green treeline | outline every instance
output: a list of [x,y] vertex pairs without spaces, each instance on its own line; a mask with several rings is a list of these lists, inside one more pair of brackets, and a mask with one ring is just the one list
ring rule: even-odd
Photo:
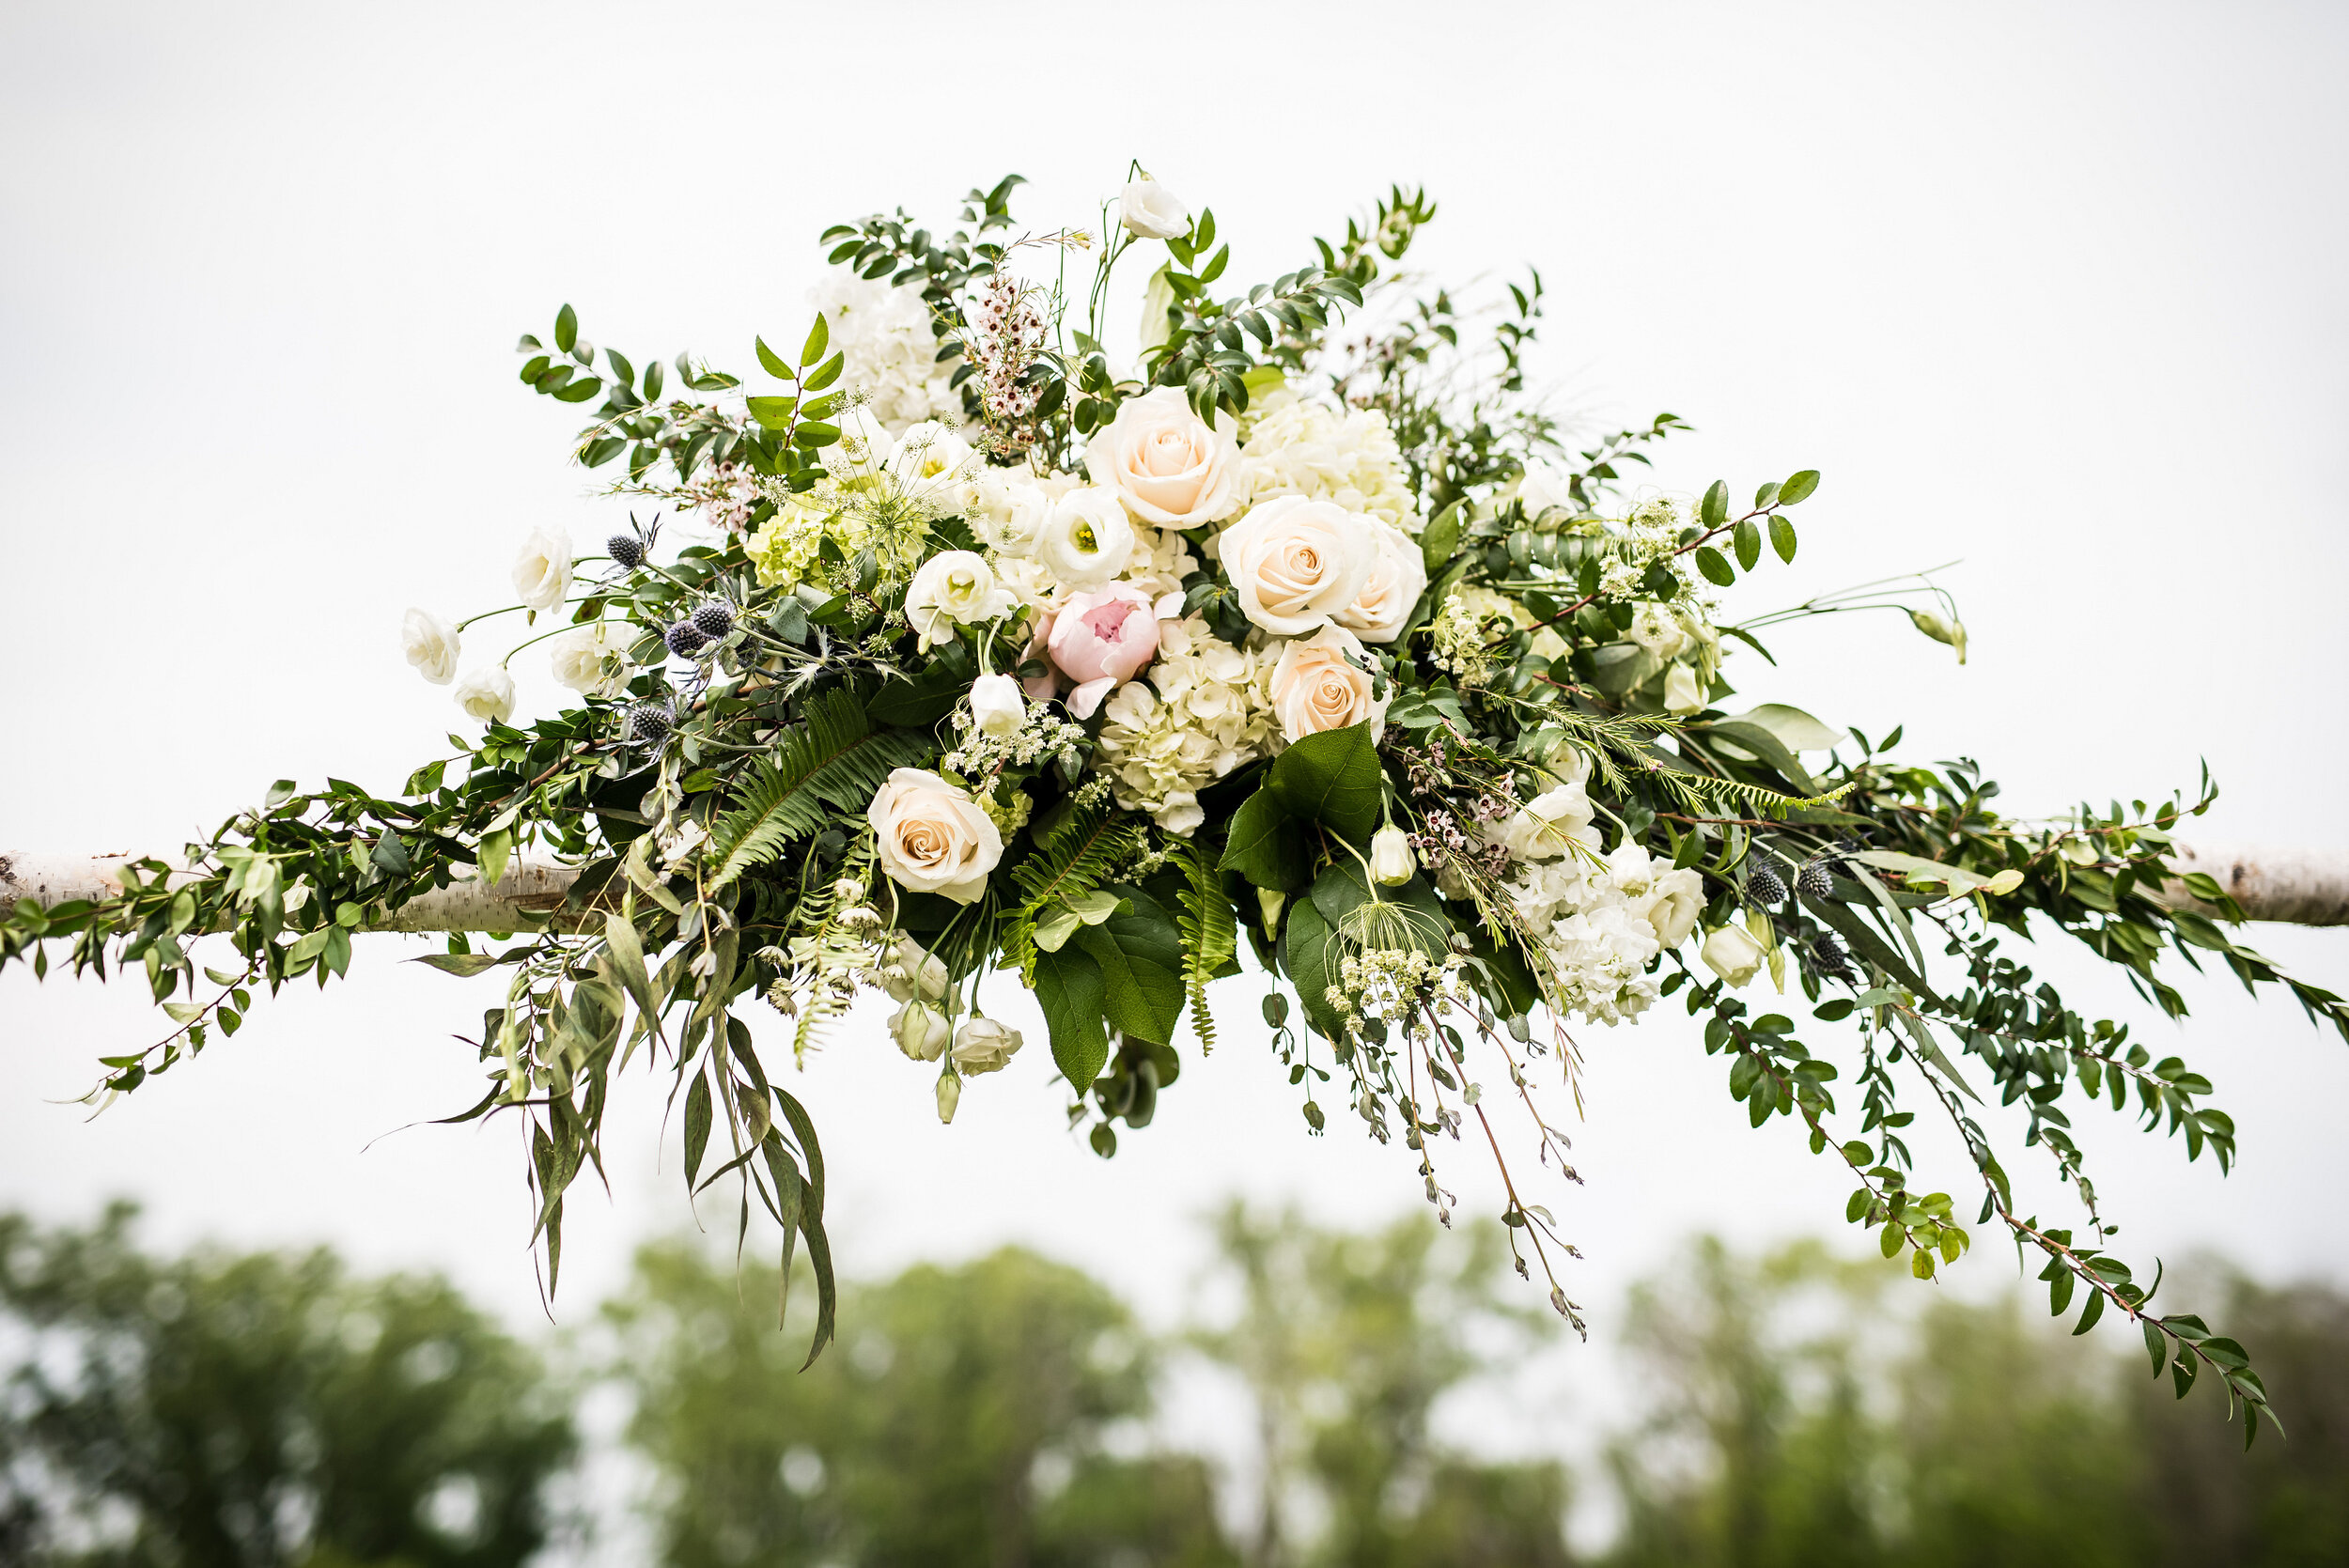
[[[1703,1240],[1632,1294],[1614,1357],[1639,1414],[1579,1473],[1551,1459],[1504,1464],[1446,1445],[1431,1420],[1441,1398],[1483,1378],[1487,1398],[1559,1332],[1506,1275],[1497,1234],[1450,1234],[1420,1220],[1352,1234],[1234,1207],[1218,1217],[1209,1327],[1156,1337],[1098,1281],[1019,1248],[848,1288],[840,1343],[806,1373],[776,1323],[777,1279],[682,1240],[646,1248],[629,1287],[586,1330],[533,1350],[436,1279],[354,1277],[330,1254],[145,1253],[122,1207],[86,1230],[49,1230],[0,1217],[0,1563],[81,1568],[478,1568],[576,1556],[583,1495],[578,1408],[597,1388],[623,1389],[654,1560],[679,1568],[768,1564],[1315,1568],[1616,1566],[2349,1564],[2349,1296],[2314,1287],[2275,1291],[2209,1270],[2200,1283],[2264,1367],[2291,1439],[2244,1452],[2206,1387],[2181,1403],[2110,1335],[2087,1347],[2014,1302],[1972,1306],[1807,1244],[1751,1258]],[[1246,1388],[1248,1431],[1220,1448],[1267,1456],[1244,1475],[1152,1440],[1150,1421],[1171,1361],[1206,1357]],[[1610,1545],[1577,1554],[1563,1529],[1578,1487],[1616,1521]],[[814,1305],[802,1288],[788,1302],[794,1328]]]

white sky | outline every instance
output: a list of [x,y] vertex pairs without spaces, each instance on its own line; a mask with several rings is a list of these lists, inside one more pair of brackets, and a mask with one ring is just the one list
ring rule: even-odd
[[[460,614],[499,602],[509,555],[534,524],[599,539],[611,514],[562,461],[575,416],[517,385],[510,344],[571,301],[589,337],[643,360],[685,347],[742,371],[754,332],[796,342],[823,225],[899,203],[941,225],[963,190],[1018,169],[1025,222],[1086,224],[1136,156],[1234,240],[1233,280],[1286,272],[1392,180],[1425,181],[1444,207],[1414,261],[1451,281],[1535,262],[1551,288],[1539,371],[1595,423],[1675,411],[1699,427],[1663,449],[1657,482],[1682,491],[1823,469],[1795,569],[1767,568],[1732,602],[1737,612],[1950,559],[1974,647],[1967,668],[1891,617],[1819,622],[1777,635],[1781,671],[1733,661],[1745,691],[1879,734],[1905,720],[1909,756],[1979,755],[2022,812],[2192,787],[2202,757],[2226,787],[2210,836],[2343,846],[2337,679],[2349,325],[2341,282],[2349,21],[2336,7],[1237,7],[1139,8],[12,6],[0,20],[0,529],[10,591],[0,844],[57,850],[163,847],[220,820],[283,775],[396,784],[463,720],[395,651],[408,604]],[[440,1266],[521,1321],[536,1314],[519,1147],[506,1129],[385,1131],[471,1103],[482,987],[401,965],[381,938],[329,995],[293,994],[91,1126],[70,1106],[98,1057],[146,1043],[158,1019],[131,988],[0,977],[0,1203],[78,1218],[116,1192],[144,1198],[159,1239],[333,1240],[367,1265]],[[799,1083],[827,1138],[835,1245],[854,1273],[1022,1239],[1102,1272],[1163,1323],[1182,1311],[1202,1256],[1191,1216],[1234,1190],[1363,1222],[1418,1204],[1408,1156],[1367,1144],[1345,1115],[1309,1141],[1240,980],[1218,993],[1226,1038],[1106,1165],[1066,1134],[1041,1044],[936,1125],[927,1071],[901,1062],[868,1016]],[[2288,1007],[2185,975],[2195,1020],[2147,1026],[2214,1079],[2244,1146],[2232,1178],[2092,1112],[2082,1137],[2133,1256],[2219,1246],[2263,1274],[2349,1277],[2341,1210],[2349,1050]],[[1685,1017],[1665,1011],[1636,1030],[1590,1032],[1582,1190],[1544,1194],[1588,1255],[1569,1288],[1597,1313],[1601,1359],[1622,1287],[1699,1226],[1742,1241],[1839,1232],[1844,1184],[1781,1123],[1751,1133]],[[656,1173],[653,1093],[614,1109],[614,1200],[573,1202],[562,1315],[573,1320],[620,1278],[634,1241],[686,1220],[674,1172]],[[2254,942],[2320,983],[2349,984],[2349,933],[2259,928]],[[1592,1406],[1570,1373],[1555,1400],[1518,1417],[1563,1443]],[[2123,987],[2060,951],[2043,968],[2138,1019]],[[1449,1160],[1470,1209],[1493,1206],[1481,1163],[1464,1144]],[[524,703],[553,696],[540,658],[523,655]],[[1961,1271],[1984,1286],[2010,1276],[1990,1248]]]

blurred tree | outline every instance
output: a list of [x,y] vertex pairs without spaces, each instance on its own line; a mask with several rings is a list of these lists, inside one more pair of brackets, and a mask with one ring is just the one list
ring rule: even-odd
[[[637,1395],[631,1436],[661,1474],[661,1525],[665,1560],[680,1568],[832,1560],[870,1565],[1118,1565],[1206,1568],[1234,1560],[1219,1531],[1207,1469],[1191,1456],[1113,1457],[1101,1451],[1104,1429],[1147,1413],[1155,1361],[1125,1306],[1085,1274],[1013,1248],[953,1269],[923,1265],[843,1297],[844,1343],[805,1371],[770,1314],[744,1303],[775,1298],[775,1272],[715,1263],[693,1243],[667,1243],[642,1251],[630,1296],[607,1310],[620,1335],[615,1372]],[[790,1304],[801,1312],[814,1293],[798,1289]]]
[[[1545,1315],[1507,1304],[1498,1232],[1480,1228],[1442,1242],[1436,1225],[1417,1216],[1367,1236],[1322,1230],[1292,1212],[1259,1217],[1236,1201],[1214,1222],[1223,1263],[1240,1285],[1240,1307],[1230,1326],[1193,1336],[1201,1347],[1242,1374],[1255,1400],[1263,1473],[1251,1563],[1268,1568],[1305,1560],[1353,1568],[1507,1564],[1544,1568],[1568,1560],[1562,1529],[1568,1489],[1558,1465],[1488,1467],[1439,1451],[1430,1433],[1430,1414],[1440,1395],[1497,1364],[1544,1328]],[[1300,1489],[1317,1493],[1330,1523],[1315,1550],[1304,1552],[1290,1523]]]
[[128,1568],[500,1568],[523,1562],[549,1538],[545,1485],[573,1452],[571,1425],[544,1385],[538,1362],[441,1280],[402,1276],[353,1281],[331,1253],[234,1255],[210,1250],[171,1262],[142,1255],[129,1238],[132,1208],[117,1203],[93,1229],[39,1231],[21,1216],[0,1216],[0,1313],[19,1352],[0,1399],[0,1560]]

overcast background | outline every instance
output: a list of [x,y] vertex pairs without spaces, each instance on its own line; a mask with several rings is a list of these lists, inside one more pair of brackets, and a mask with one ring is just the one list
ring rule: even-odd
[[[1879,734],[1905,721],[1906,755],[1982,757],[2017,812],[2191,789],[2203,758],[2226,788],[2209,836],[2343,846],[2338,582],[2343,568],[2349,13],[2335,6],[1228,7],[7,6],[0,24],[0,539],[10,675],[0,692],[0,846],[85,851],[170,847],[256,799],[272,778],[343,775],[388,790],[466,721],[399,660],[395,632],[411,603],[456,615],[502,602],[507,561],[534,524],[600,539],[610,516],[563,458],[577,415],[518,386],[511,344],[570,301],[594,342],[748,369],[752,334],[796,343],[825,225],[900,204],[940,227],[965,189],[1019,170],[1024,223],[1090,225],[1135,156],[1232,240],[1234,281],[1287,272],[1392,181],[1424,182],[1443,206],[1412,262],[1454,282],[1538,264],[1550,288],[1537,376],[1596,427],[1673,411],[1697,427],[1661,451],[1657,482],[1681,491],[1822,469],[1797,562],[1739,587],[1734,613],[1947,560],[1973,642],[1968,667],[1890,615],[1797,626],[1729,671],[1744,691]],[[133,988],[0,975],[0,1202],[62,1220],[134,1194],[159,1241],[333,1242],[368,1265],[439,1266],[522,1326],[539,1318],[514,1131],[398,1127],[471,1103],[482,987],[393,961],[414,950],[381,937],[329,994],[294,993],[92,1125],[67,1100],[158,1026]],[[797,1081],[827,1139],[835,1248],[852,1273],[1022,1240],[1101,1272],[1164,1324],[1187,1311],[1206,1252],[1192,1217],[1235,1191],[1357,1223],[1418,1206],[1408,1156],[1370,1144],[1346,1114],[1310,1140],[1240,979],[1217,992],[1226,1038],[1106,1164],[1067,1133],[1044,1049],[972,1086],[951,1129],[868,1014]],[[1486,1426],[1487,1443],[1573,1451],[1611,1405],[1604,1373],[1622,1288],[1697,1227],[1749,1244],[1842,1227],[1843,1180],[1780,1122],[1751,1133],[1686,1018],[1669,1006],[1634,1030],[1590,1030],[1580,1188],[1542,1194],[1589,1257],[1569,1281],[1597,1331]],[[2133,1257],[2219,1247],[2265,1276],[2343,1280],[2349,1051],[2289,1005],[2180,973],[2195,1019],[2163,1024],[2094,965],[2051,950],[2042,967],[2189,1057],[2239,1123],[2236,1174],[2092,1112],[2081,1137]],[[573,1323],[620,1280],[636,1241],[690,1221],[648,1083],[612,1112],[613,1197],[572,1202],[558,1317]],[[2349,984],[2349,932],[2256,928],[2253,942],[2320,983]],[[1230,1413],[1208,1390],[1166,1418],[1176,1436],[1217,1442]],[[1495,1205],[1467,1145],[1443,1153],[1470,1211]],[[1968,1290],[2013,1277],[1995,1245],[1956,1271]],[[536,650],[516,660],[527,707],[554,697]],[[1953,1191],[1972,1183],[1949,1145],[1924,1140]]]

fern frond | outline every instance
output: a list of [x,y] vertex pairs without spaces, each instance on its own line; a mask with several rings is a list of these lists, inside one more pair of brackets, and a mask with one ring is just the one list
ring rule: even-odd
[[1206,1001],[1206,985],[1217,970],[1237,955],[1238,936],[1237,919],[1216,872],[1198,846],[1187,840],[1169,842],[1170,855],[1181,864],[1187,879],[1176,922],[1185,951],[1185,981],[1195,1032],[1205,1053],[1211,1053],[1217,1043],[1214,1023]]
[[786,734],[737,797],[737,806],[713,826],[710,858],[716,868],[710,888],[723,888],[751,867],[773,861],[789,842],[818,831],[829,819],[828,810],[862,814],[894,768],[916,765],[933,749],[928,739],[910,732],[875,729],[852,694],[843,689],[815,696],[806,706],[806,722]]
[[1054,905],[1070,902],[1100,889],[1140,848],[1143,835],[1138,827],[1117,820],[1113,813],[1099,808],[1076,811],[1040,840],[1010,874],[1021,898],[1005,926],[1004,950],[1032,986],[1036,956],[1034,933],[1036,917]]

